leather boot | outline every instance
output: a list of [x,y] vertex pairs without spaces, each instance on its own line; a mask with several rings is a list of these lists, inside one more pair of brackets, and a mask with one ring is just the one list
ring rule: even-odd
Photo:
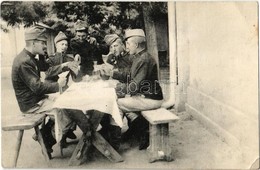
[[137,134],[137,136],[139,139],[139,150],[141,150],[146,149],[149,145],[149,122],[142,116],[140,116],[140,122],[141,126],[139,127],[140,129]]
[[139,150],[141,150],[146,149],[149,145],[149,131],[145,131],[141,137],[140,138]]
[[52,147],[55,143],[56,145],[56,140],[53,136],[51,132],[54,125],[54,121],[50,119],[49,119],[48,123],[42,128],[41,127],[40,131],[43,137],[43,141],[46,147],[49,157],[51,158],[51,154],[53,151]]
[[129,124],[130,125],[128,130],[122,135],[122,141],[125,141],[129,139],[134,135],[135,136],[139,139],[140,139],[142,131],[146,129],[149,129],[149,124],[144,117],[140,115]]
[[118,151],[120,147],[121,137],[121,128],[118,126],[116,126],[110,125],[109,130],[110,135],[110,139],[109,142],[114,149]]
[[[132,123],[130,119],[126,117],[127,119],[128,128],[127,131],[122,134],[121,138],[122,142],[125,142],[131,139],[131,138],[135,133],[135,132],[137,129],[136,124],[138,123],[138,116]],[[136,121],[137,123],[135,123]]]

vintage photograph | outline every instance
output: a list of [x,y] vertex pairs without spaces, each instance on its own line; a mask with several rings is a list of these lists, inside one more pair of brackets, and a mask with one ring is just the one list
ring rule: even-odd
[[215,1],[207,2],[171,1],[167,2],[143,1],[126,2],[114,1],[1,1],[1,142],[2,168],[35,168],[54,169],[58,168],[115,169],[259,169],[259,106],[258,101],[259,19],[258,2]]

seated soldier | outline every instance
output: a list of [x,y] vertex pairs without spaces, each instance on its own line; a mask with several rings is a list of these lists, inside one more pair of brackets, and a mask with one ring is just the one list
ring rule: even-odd
[[[65,91],[68,87],[69,76],[72,76],[72,80],[73,78],[74,80],[77,75],[78,71],[79,61],[75,61],[73,56],[70,56],[66,54],[68,47],[68,40],[67,36],[62,32],[59,32],[59,33],[54,39],[56,49],[56,53],[52,55],[47,59],[47,63],[49,64],[49,69],[45,72],[46,74],[45,80],[51,82],[56,82],[59,78],[59,74],[66,71],[69,71],[69,73],[66,77],[67,81],[66,85],[62,88],[62,91]],[[67,127],[63,129],[63,136],[61,140],[60,144],[62,148],[67,146],[66,139],[67,137],[71,139],[76,139],[76,135],[72,131],[76,129],[75,123],[73,123]]]
[[127,78],[127,75],[129,75],[131,66],[132,64],[132,56],[127,52],[126,51],[124,43],[123,43],[121,38],[116,34],[110,34],[105,36],[104,40],[109,47],[110,49],[110,53],[109,51],[108,57],[106,62],[114,66],[113,70],[108,70],[111,68],[106,68],[105,66],[102,72],[101,70],[101,74],[103,74],[107,76],[111,76],[112,78],[120,81],[121,82],[126,82]]
[[134,29],[132,30],[126,30],[125,33],[126,43],[126,47],[130,55],[133,55],[133,62],[130,71],[130,76],[125,84],[119,88],[117,93],[122,93],[123,96],[127,94],[131,97],[118,98],[118,104],[119,108],[126,116],[131,122],[130,126],[128,130],[123,136],[122,138],[128,138],[135,133],[140,140],[139,150],[146,149],[149,145],[149,123],[141,116],[140,111],[153,109],[160,108],[163,101],[163,97],[162,90],[158,81],[158,73],[157,64],[154,58],[147,52],[146,47],[146,41],[144,31],[141,29]]
[[75,29],[76,33],[75,37],[70,40],[70,46],[73,54],[78,54],[81,56],[80,71],[78,76],[77,79],[81,80],[83,76],[88,75],[92,75],[92,73],[94,69],[94,61],[97,61],[97,64],[103,64],[102,55],[97,53],[97,48],[96,39],[88,35],[88,30],[86,25],[83,21],[79,20],[75,23]]
[[[44,35],[45,33],[44,29],[40,29],[39,27],[32,27],[25,30],[25,37],[26,45],[25,49],[15,57],[12,67],[12,82],[15,93],[20,109],[24,114],[43,113],[52,113],[56,114],[57,109],[52,109],[53,101],[47,94],[52,93],[58,92],[66,83],[66,78],[59,78],[57,82],[42,82],[40,79],[40,75],[39,62],[37,59],[39,55],[45,55],[47,52],[47,37]],[[72,115],[71,112],[63,111],[62,116],[66,117],[72,121],[75,121],[82,131],[87,134],[87,138],[91,138],[91,129],[90,122],[82,112],[75,111]],[[53,128],[54,122],[51,116],[49,122],[44,126],[40,130],[43,136],[43,139],[46,146],[49,157],[51,158],[51,153],[53,152],[52,147],[56,142],[55,138],[52,135],[51,131]]]

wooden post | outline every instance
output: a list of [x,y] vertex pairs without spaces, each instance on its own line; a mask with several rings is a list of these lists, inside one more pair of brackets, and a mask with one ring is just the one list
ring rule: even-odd
[[176,14],[176,2],[173,2],[169,1],[168,4],[168,22],[169,40],[169,54],[170,72],[170,96],[168,100],[169,101],[164,102],[162,105],[163,108],[168,108],[174,105],[175,103],[175,90],[177,82],[177,40],[177,28],[176,23],[177,25]]
[[161,130],[160,134],[161,136],[161,140],[162,146],[161,151],[163,152],[164,156],[163,160],[164,158],[166,161],[170,161],[174,160],[172,158],[172,153],[171,146],[169,138],[169,123],[165,123],[160,125]]
[[151,163],[156,161],[158,156],[158,151],[161,146],[160,143],[160,130],[159,125],[154,125],[150,124],[150,130],[149,128],[150,134],[149,138],[150,142],[150,151],[149,162]]
[[21,145],[23,136],[24,130],[19,130],[17,141],[15,149],[14,161],[13,162],[13,167],[16,167],[19,155]]

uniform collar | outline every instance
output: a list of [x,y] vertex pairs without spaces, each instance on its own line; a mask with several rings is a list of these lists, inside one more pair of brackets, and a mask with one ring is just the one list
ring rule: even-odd
[[35,58],[36,55],[33,54],[24,48],[24,52],[28,55],[33,58]]
[[136,57],[141,56],[145,51],[147,49],[143,49],[137,53],[132,56]]

